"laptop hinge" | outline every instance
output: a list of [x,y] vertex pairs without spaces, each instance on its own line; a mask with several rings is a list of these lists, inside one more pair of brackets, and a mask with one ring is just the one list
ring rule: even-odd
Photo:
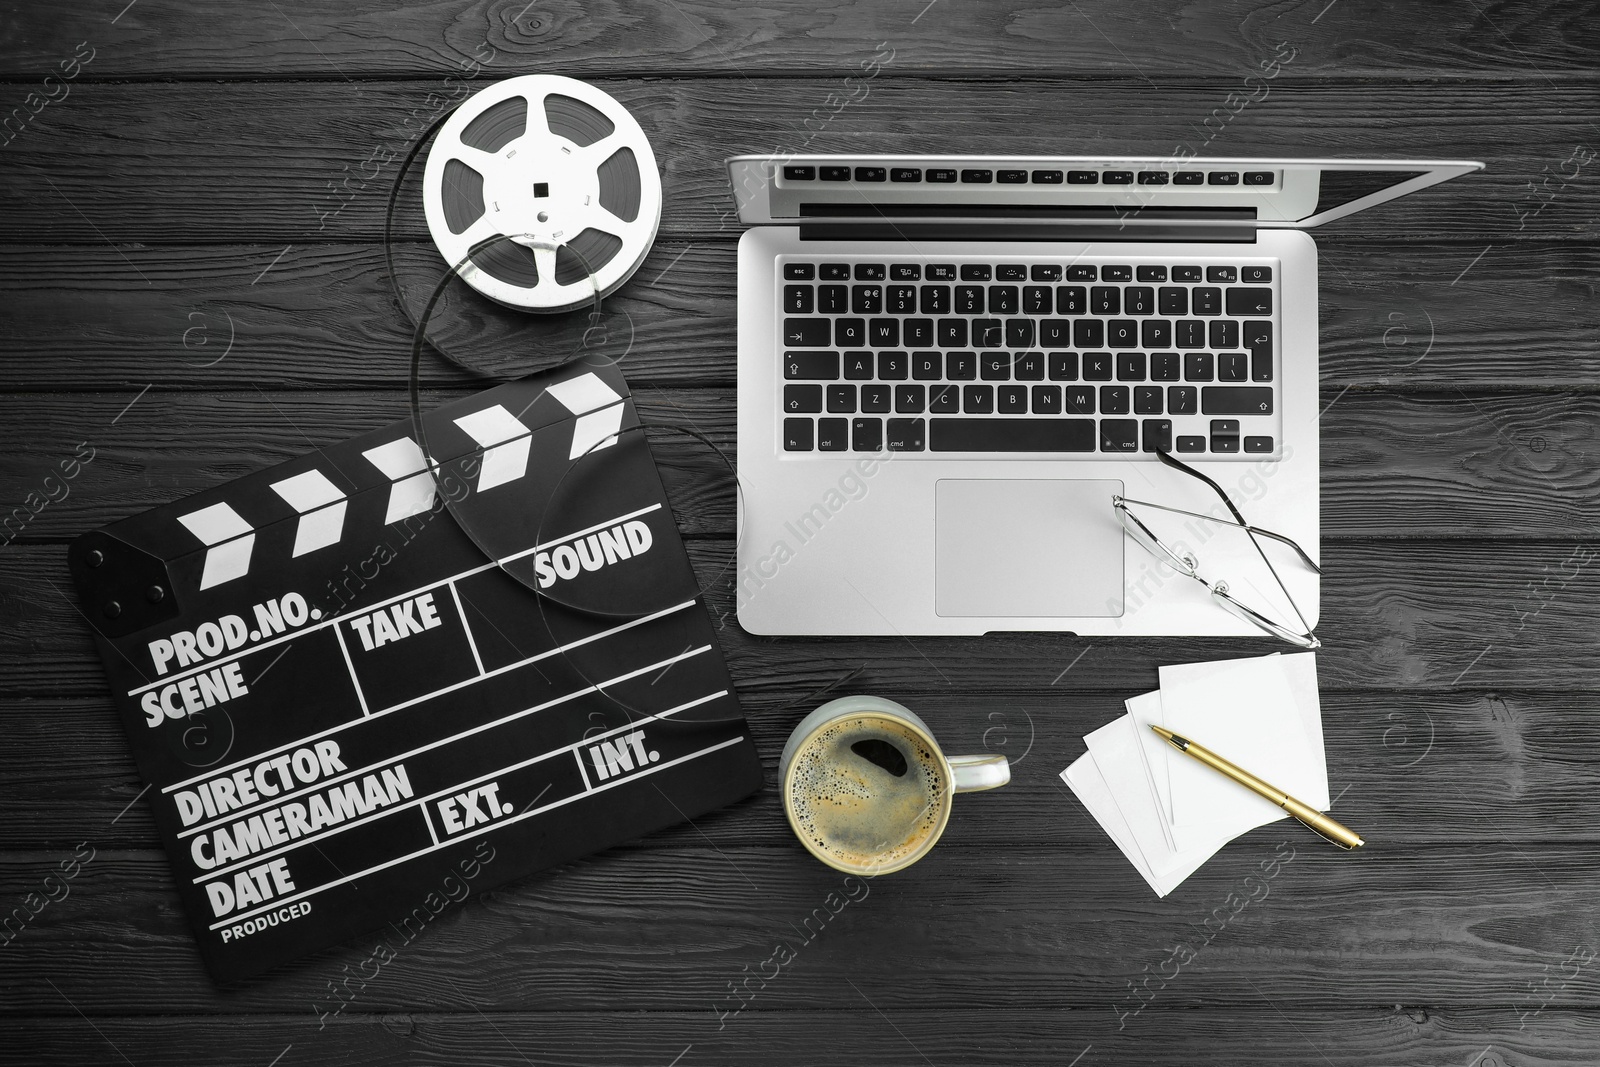
[[895,242],[980,241],[997,242],[1129,242],[1254,243],[1258,237],[1256,227],[1203,224],[1120,226],[1115,224],[1059,225],[1038,222],[960,223],[817,222],[798,225],[801,241]]

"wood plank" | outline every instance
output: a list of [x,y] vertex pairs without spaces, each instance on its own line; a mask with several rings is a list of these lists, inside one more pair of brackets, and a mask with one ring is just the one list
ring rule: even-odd
[[[1163,1009],[1259,1003],[1266,979],[1279,1009],[1351,1009],[1400,1003],[1448,1007],[1525,1007],[1531,980],[1555,974],[1575,947],[1600,945],[1600,898],[1589,846],[1545,845],[1534,856],[1512,845],[1379,848],[1351,856],[1281,827],[1267,827],[1236,844],[1160,901],[1112,846],[942,847],[903,874],[848,882],[798,849],[686,846],[676,850],[617,849],[444,909],[418,932],[388,934],[393,959],[376,976],[360,962],[378,950],[383,938],[371,934],[226,992],[205,980],[162,853],[100,850],[2,951],[0,1015],[66,1014],[60,995],[37,977],[46,973],[69,996],[84,993],[97,1013],[190,1013],[334,1010],[328,984],[365,973],[350,1011],[425,1011],[443,1004],[492,1011],[611,1011],[622,997],[633,1011],[733,1009],[728,983],[755,974],[782,940],[799,956],[775,993],[787,1009],[861,1009],[860,996],[838,978],[848,974],[881,1010],[1100,1008],[1114,1032],[1114,1007],[1134,1008],[1128,983],[1156,973],[1180,945],[1194,958],[1157,993]],[[59,867],[61,853],[0,853],[0,900],[19,904]],[[1572,980],[1537,987],[1550,1008],[1600,1007],[1593,966]]]
[[[1396,689],[1411,692],[1469,686],[1570,692],[1593,690],[1594,633],[1600,625],[1600,573],[1590,548],[1565,543],[1407,541],[1331,542],[1324,546],[1321,677],[1325,689]],[[856,666],[865,666],[860,686],[882,692],[914,691],[928,683],[930,666],[952,693],[1012,695],[1055,682],[1059,690],[1122,690],[1131,685],[1155,688],[1157,665],[1272,653],[1285,647],[1267,638],[1103,638],[1087,641],[1069,635],[1019,634],[1005,638],[757,638],[742,631],[733,612],[731,545],[724,541],[690,541],[690,554],[709,589],[708,606],[733,671],[747,697],[781,702],[815,691]],[[15,546],[0,555],[0,661],[15,665],[0,682],[0,695],[96,695],[105,685],[86,628],[69,596],[63,546]]]
[[[1490,170],[1341,221],[1336,232],[1364,236],[1471,235],[1487,243],[1520,234],[1595,237],[1600,220],[1582,208],[1594,164],[1569,180],[1555,177],[1574,147],[1591,142],[1600,86],[1528,82],[1507,86],[1370,83],[1352,87],[1285,87],[1241,111],[1207,143],[1200,124],[1228,97],[1223,87],[1126,89],[1052,80],[1021,84],[896,80],[839,109],[833,81],[762,78],[739,84],[608,79],[599,83],[632,110],[652,140],[664,178],[663,233],[699,240],[738,231],[722,160],[734,154],[809,151],[1030,153],[1046,142],[1095,152],[1166,155],[1185,143],[1202,154],[1486,159]],[[47,108],[5,149],[10,175],[0,190],[0,242],[117,244],[139,270],[148,253],[134,245],[165,242],[259,242],[283,245],[330,239],[371,240],[378,235],[398,158],[441,105],[427,83],[330,81],[287,84],[82,84],[59,106]],[[419,199],[397,219],[402,234],[424,236]],[[1549,201],[1531,197],[1528,182],[1548,179]],[[1508,113],[1538,118],[1534,137],[1526,123],[1506,123]]]
[[[140,1065],[211,1063],[257,1067],[287,1053],[355,1067],[417,1061],[470,1065],[513,1062],[664,1064],[679,1054],[685,1064],[844,1065],[937,1062],[1062,1065],[1083,1052],[1085,1064],[1126,1064],[1135,1067],[1193,1067],[1202,1048],[1205,1063],[1266,1067],[1315,1062],[1342,1067],[1384,1062],[1421,1067],[1505,1067],[1509,1064],[1588,1067],[1600,1033],[1593,1013],[1551,1008],[1526,1021],[1515,1009],[1275,1008],[1268,988],[1254,1003],[1216,1011],[1171,1011],[1153,1006],[1121,1033],[1105,1009],[995,1010],[901,1008],[882,1016],[872,1011],[784,1010],[781,992],[720,1025],[717,1015],[703,1012],[489,1014],[465,1011],[331,1017],[325,1026],[301,1013],[221,1018],[201,1016],[63,1016],[7,1021],[14,1048],[40,1067],[104,1061],[109,1043]],[[878,1001],[878,987],[854,976],[863,1004]]]
[[[1404,394],[1324,387],[1322,536],[1328,540],[1354,537],[1501,538],[1514,540],[1587,539],[1600,521],[1600,466],[1600,397],[1593,393],[1420,391]],[[408,416],[406,394],[394,391],[240,392],[175,392],[153,389],[129,409],[134,393],[0,394],[0,421],[27,445],[0,457],[0,533],[25,543],[59,541]],[[634,393],[646,425],[692,429],[710,436],[728,459],[689,434],[652,430],[656,457],[680,526],[689,536],[730,535],[733,529],[733,487],[727,464],[736,462],[734,397],[732,389],[644,389]],[[1253,464],[1243,464],[1224,482],[1244,503],[1271,489]],[[463,394],[428,391],[424,402],[431,406]],[[63,469],[79,473],[64,482]]]
[[[1339,815],[1384,850],[1428,843],[1518,842],[1527,847],[1600,840],[1591,812],[1591,782],[1570,770],[1600,746],[1600,698],[1590,695],[1467,689],[1435,693],[1323,692],[1322,709],[1330,775]],[[959,845],[1103,845],[1107,839],[1055,776],[1085,750],[1081,736],[1123,714],[1122,700],[1154,684],[1130,672],[1125,684],[1110,691],[1061,694],[1046,683],[996,697],[932,684],[889,690],[854,682],[837,691],[883,691],[922,714],[950,753],[994,752],[1013,762],[1013,783],[1000,791],[960,801],[944,842]],[[0,812],[0,850],[69,850],[85,838],[106,849],[159,849],[161,845],[126,738],[106,697],[0,699]],[[776,760],[792,727],[826,695],[760,692],[745,697],[745,711],[766,769],[766,789],[756,797],[708,819],[654,834],[639,847],[671,849],[697,845],[796,847],[778,798]],[[1295,828],[1287,823],[1273,831],[1291,838]]]
[[896,48],[891,72],[938,76],[955,70],[1018,78],[1061,72],[1133,80],[1244,76],[1286,39],[1301,50],[1280,76],[1288,78],[1403,76],[1502,78],[1535,72],[1560,80],[1592,73],[1593,26],[1544,4],[1496,5],[1491,14],[1466,5],[1414,20],[1375,0],[1348,0],[1329,12],[1314,4],[1267,12],[1244,0],[1151,4],[1135,12],[1104,3],[1058,8],[1005,5],[942,5],[927,11],[896,3],[778,1],[749,6],[694,0],[655,5],[548,0],[533,11],[512,0],[480,0],[462,5],[415,4],[396,9],[372,1],[328,8],[302,1],[246,12],[205,34],[194,33],[195,5],[123,8],[114,1],[66,18],[29,8],[18,11],[1,77],[27,77],[45,73],[87,36],[99,49],[83,77],[287,78],[441,77],[475,54],[498,73],[551,70],[586,78],[628,71],[645,74],[756,79],[779,72],[842,76],[881,39]]
[[[190,245],[129,250],[143,279],[122,252],[101,245],[0,247],[0,288],[27,295],[0,306],[0,326],[18,358],[8,362],[6,382],[12,390],[57,391],[158,388],[251,389],[404,388],[413,326],[394,305],[379,245],[354,245]],[[1479,385],[1586,387],[1600,376],[1599,317],[1587,280],[1600,273],[1600,247],[1586,241],[1517,240],[1486,247],[1475,237],[1454,242],[1367,239],[1333,232],[1317,236],[1321,254],[1321,377],[1325,388],[1376,385],[1416,388]],[[661,237],[637,275],[602,309],[604,334],[590,333],[587,313],[532,317],[474,301],[438,312],[441,344],[475,366],[510,376],[542,359],[580,351],[619,360],[633,385],[731,384],[734,379],[736,270],[731,231],[713,241],[691,236]],[[411,307],[419,307],[445,267],[430,245],[411,242],[400,247],[400,271]],[[430,351],[422,363],[423,382],[464,387],[472,378]]]

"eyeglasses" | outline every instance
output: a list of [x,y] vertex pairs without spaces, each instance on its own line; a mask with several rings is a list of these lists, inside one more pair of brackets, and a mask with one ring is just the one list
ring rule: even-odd
[[[1135,541],[1158,558],[1164,560],[1180,573],[1205,585],[1217,603],[1232,614],[1284,641],[1308,649],[1318,649],[1321,645],[1257,538],[1262,537],[1287,545],[1309,569],[1320,575],[1322,570],[1301,547],[1290,538],[1249,524],[1222,489],[1208,477],[1162,451],[1155,453],[1163,463],[1203,482],[1216,492],[1236,521],[1232,522],[1209,515],[1114,495],[1111,502],[1123,529]],[[1242,530],[1271,574],[1298,621],[1301,632],[1275,620],[1269,615],[1242,602],[1233,595],[1225,581],[1209,582],[1198,574],[1198,561],[1194,553],[1178,551],[1169,546],[1129,509],[1130,504],[1211,521]]]

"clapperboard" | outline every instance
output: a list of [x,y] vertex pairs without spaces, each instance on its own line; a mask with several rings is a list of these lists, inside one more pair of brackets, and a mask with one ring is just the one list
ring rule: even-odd
[[408,917],[470,856],[495,855],[472,889],[484,889],[713,810],[759,788],[760,766],[624,379],[615,369],[573,364],[428,412],[418,433],[410,419],[82,536],[70,549],[69,564],[144,778],[204,957],[217,978],[228,981]]

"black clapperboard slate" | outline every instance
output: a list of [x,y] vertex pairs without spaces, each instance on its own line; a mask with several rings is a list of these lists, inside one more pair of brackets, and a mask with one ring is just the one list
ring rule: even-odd
[[494,388],[423,416],[429,466],[410,419],[84,535],[69,550],[70,567],[151,799],[203,957],[218,980],[235,980],[367,931],[402,923],[468,869],[473,893],[702,814],[759,789],[761,769],[625,381],[616,369],[577,364]]

